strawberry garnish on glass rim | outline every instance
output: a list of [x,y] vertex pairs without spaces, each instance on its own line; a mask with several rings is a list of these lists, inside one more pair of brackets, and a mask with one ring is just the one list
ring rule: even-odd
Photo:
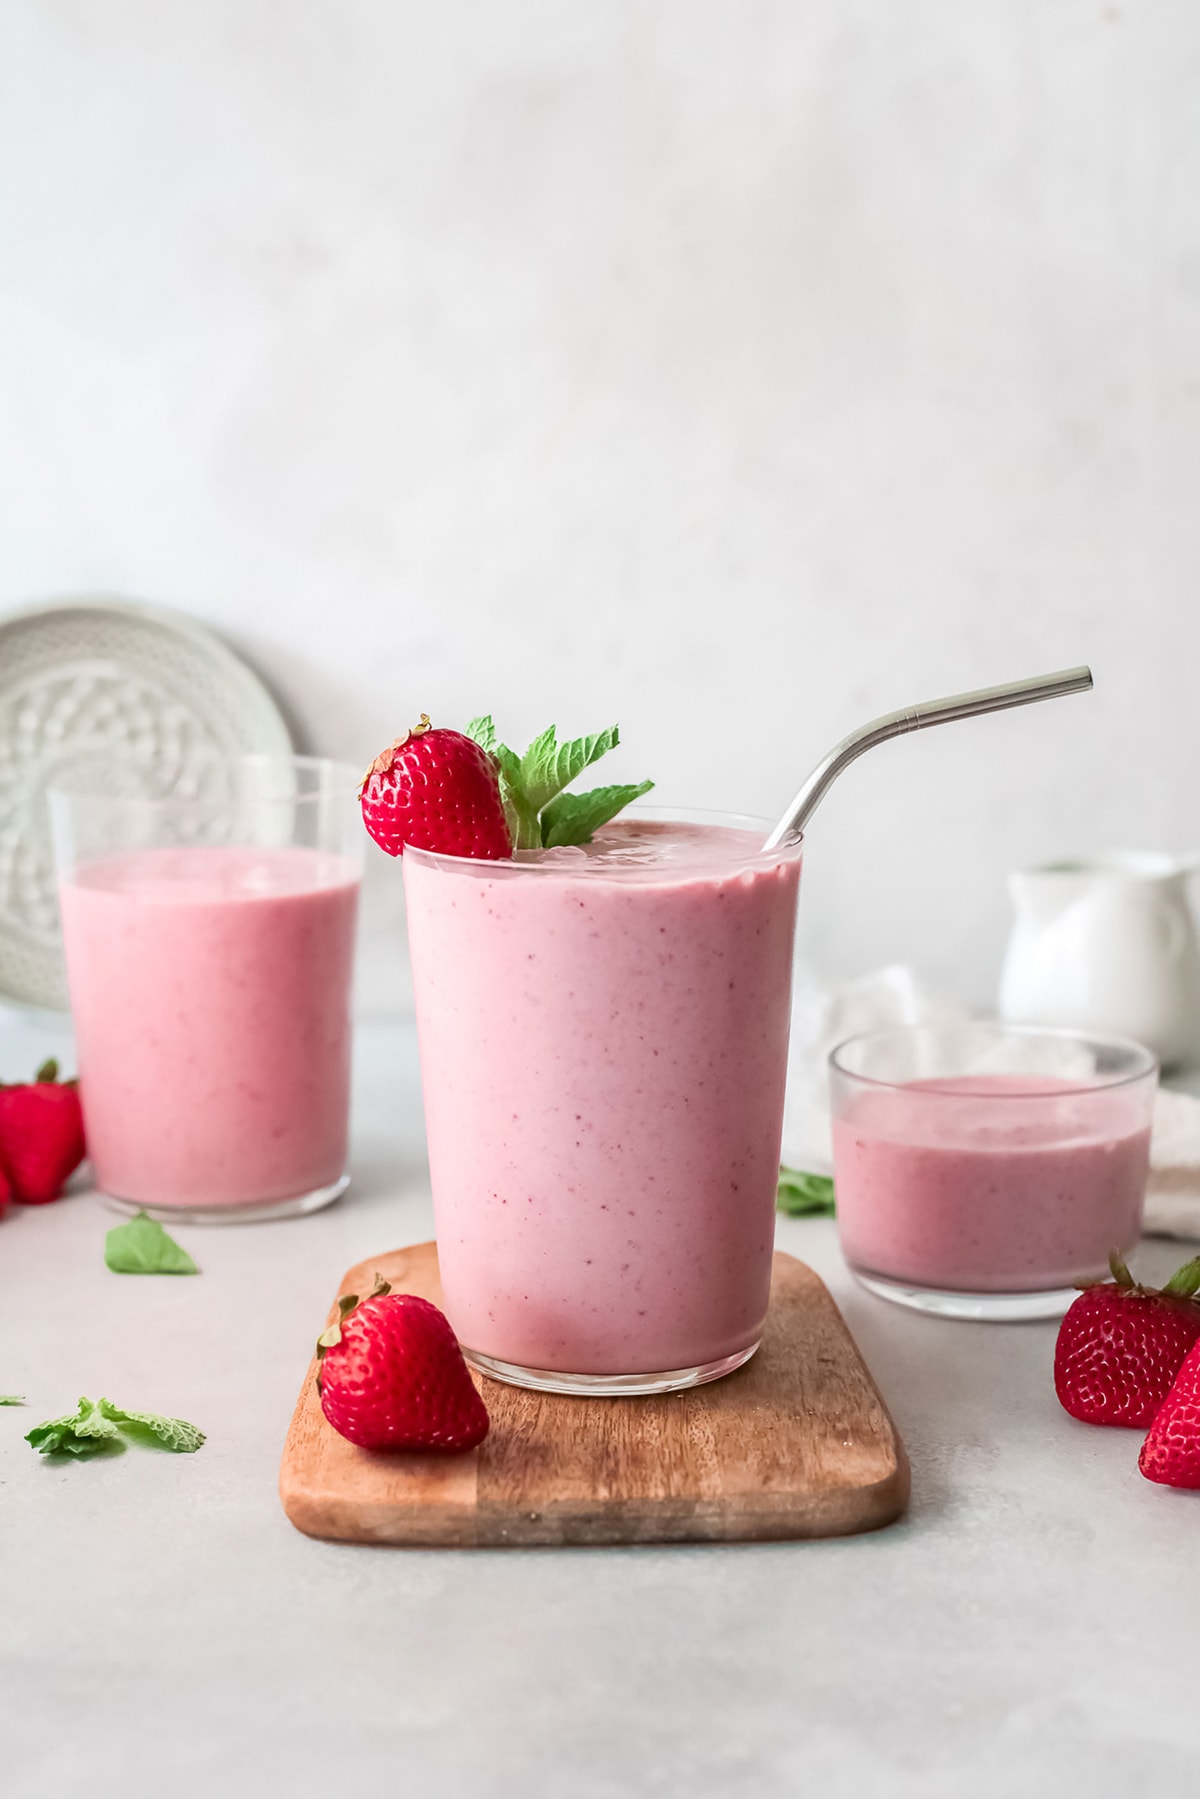
[[1160,1290],[1137,1283],[1118,1251],[1109,1255],[1113,1280],[1087,1284],[1062,1319],[1056,1343],[1054,1373],[1056,1391],[1061,1404],[1075,1419],[1099,1425],[1149,1426],[1164,1401],[1191,1347],[1200,1337],[1200,1256],[1183,1265]]
[[422,713],[420,723],[378,755],[365,776],[359,795],[366,829],[387,854],[399,856],[407,846],[458,856],[494,859],[509,857],[512,845],[495,762],[486,750],[460,731],[433,728],[428,715]]
[[516,853],[589,843],[595,831],[653,786],[652,782],[618,784],[578,794],[565,791],[580,773],[619,743],[618,727],[559,743],[554,725],[539,735],[521,756],[499,741],[490,714],[473,719],[463,732],[433,726],[425,713],[417,726],[387,747],[372,763],[359,792],[366,829],[387,853],[398,857],[407,846],[444,854],[485,859],[505,859]]

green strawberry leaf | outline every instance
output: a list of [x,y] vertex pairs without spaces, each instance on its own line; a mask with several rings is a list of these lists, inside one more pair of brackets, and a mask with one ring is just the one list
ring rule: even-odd
[[129,1221],[108,1231],[105,1240],[105,1261],[110,1271],[127,1274],[195,1275],[199,1271],[193,1259],[164,1229],[161,1224],[141,1210]]
[[590,841],[596,830],[616,816],[625,806],[652,789],[653,781],[604,787],[579,794],[561,793],[543,809],[541,816],[542,847],[551,848],[584,844]]
[[23,1406],[27,1403],[24,1396],[10,1395],[0,1395],[0,1406]]
[[464,733],[488,753],[493,753],[496,747],[496,734],[492,715],[481,715],[468,722]]
[[1174,1296],[1194,1297],[1200,1289],[1200,1257],[1195,1257],[1176,1271],[1166,1283],[1162,1290],[1166,1294]]
[[777,1194],[777,1209],[790,1216],[832,1216],[835,1212],[834,1182],[831,1177],[781,1166]]
[[175,1453],[192,1453],[199,1449],[205,1441],[205,1434],[193,1425],[181,1419],[119,1408],[103,1397],[99,1403],[103,1417],[135,1440],[160,1445]]
[[80,1399],[76,1412],[42,1424],[27,1433],[26,1440],[41,1454],[66,1453],[82,1459],[106,1450],[111,1451],[122,1447],[117,1425],[105,1417],[100,1407],[85,1397]]

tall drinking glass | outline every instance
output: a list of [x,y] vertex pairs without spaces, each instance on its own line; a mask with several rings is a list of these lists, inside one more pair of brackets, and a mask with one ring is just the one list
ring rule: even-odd
[[193,791],[149,799],[102,790],[112,770],[56,788],[50,795],[69,990],[77,1040],[85,1128],[96,1185],[116,1208],[206,1222],[259,1219],[311,1211],[335,1200],[345,1188],[350,1067],[350,998],[362,841],[354,770],[324,759],[305,757],[214,758],[201,769]]
[[766,825],[747,819],[641,810],[603,829],[593,844],[504,862],[463,859],[407,848],[403,859],[438,1247],[446,1309],[469,1362],[500,1379],[552,1391],[613,1394],[664,1391],[718,1378],[750,1358],[761,1339],[769,1295],[786,1065],[800,845],[762,852]]

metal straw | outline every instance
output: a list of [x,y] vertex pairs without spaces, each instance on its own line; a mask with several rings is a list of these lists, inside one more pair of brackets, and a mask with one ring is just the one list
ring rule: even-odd
[[833,782],[851,762],[866,751],[891,738],[934,725],[1090,690],[1093,684],[1090,667],[1080,667],[914,705],[868,722],[837,744],[807,777],[788,809],[762,847],[769,851],[800,835]]

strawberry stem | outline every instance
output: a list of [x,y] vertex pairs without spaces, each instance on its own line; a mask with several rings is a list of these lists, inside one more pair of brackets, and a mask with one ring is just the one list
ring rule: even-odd
[[51,1057],[40,1066],[34,1077],[34,1084],[54,1084],[58,1081],[59,1066],[56,1058]]
[[[320,1363],[328,1349],[335,1347],[342,1339],[342,1326],[361,1302],[357,1294],[340,1295],[337,1301],[338,1319],[326,1328],[317,1339],[317,1358]],[[385,1295],[390,1291],[390,1284],[377,1273],[374,1287],[367,1298],[371,1299]]]

